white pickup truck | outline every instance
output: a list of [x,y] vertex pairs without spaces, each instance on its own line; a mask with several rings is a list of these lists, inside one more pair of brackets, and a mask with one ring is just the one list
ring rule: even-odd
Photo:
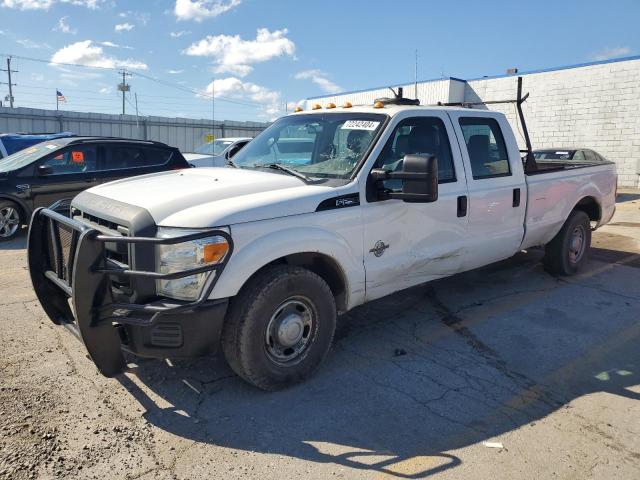
[[479,109],[418,106],[379,102],[372,106],[317,107],[280,118],[238,153],[229,168],[188,169],[149,175],[102,184],[78,195],[72,202],[71,219],[42,208],[35,213],[30,229],[28,251],[30,272],[39,300],[53,322],[75,328],[101,373],[112,377],[127,368],[123,350],[142,356],[160,358],[198,355],[221,345],[230,366],[244,379],[262,389],[275,390],[310,377],[330,350],[338,314],[402,289],[506,259],[523,249],[546,245],[545,265],[554,274],[573,274],[585,262],[593,229],[607,223],[614,213],[617,177],[613,163],[541,163],[525,172],[516,140],[504,114]]

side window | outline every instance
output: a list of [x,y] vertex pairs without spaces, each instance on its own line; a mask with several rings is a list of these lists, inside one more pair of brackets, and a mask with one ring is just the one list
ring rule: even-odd
[[[392,171],[401,169],[404,156],[408,154],[432,154],[437,157],[438,165],[438,183],[454,182],[456,179],[449,139],[443,121],[436,117],[415,117],[402,120],[396,127],[384,148],[374,167]],[[400,191],[402,186],[401,180],[385,180],[385,187],[393,191]]]
[[93,172],[97,170],[97,145],[75,145],[66,148],[58,152],[53,156],[46,159],[42,164],[51,167],[53,175],[70,174],[74,174],[88,172]]
[[171,151],[153,148],[128,146],[112,146],[108,148],[109,153],[105,169],[106,170],[149,167],[156,166],[160,166],[165,164],[170,160],[172,153]]
[[473,178],[478,179],[489,178],[499,176],[507,176],[511,175],[510,166],[505,143],[499,126],[496,120],[491,118],[469,117],[462,117],[459,121],[464,137],[471,166]]
[[587,161],[591,162],[595,162],[594,163],[599,161],[595,153],[589,150],[585,150],[584,153],[585,156]]
[[581,150],[577,150],[574,154],[571,160],[576,161],[583,161],[586,159],[585,156],[585,152]]

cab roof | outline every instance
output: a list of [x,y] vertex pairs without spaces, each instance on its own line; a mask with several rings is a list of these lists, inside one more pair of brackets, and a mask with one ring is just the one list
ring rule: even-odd
[[[468,112],[471,110],[478,111],[478,109],[474,109],[452,106],[445,106],[429,105],[421,106],[388,104],[378,109],[372,105],[356,105],[346,108],[339,106],[332,108],[326,108],[324,104],[320,109],[305,109],[299,112],[292,113],[291,115],[314,114],[349,113],[353,112],[358,113],[371,113],[384,114],[393,116],[405,111],[455,111]],[[488,113],[499,113],[499,112],[487,110]]]

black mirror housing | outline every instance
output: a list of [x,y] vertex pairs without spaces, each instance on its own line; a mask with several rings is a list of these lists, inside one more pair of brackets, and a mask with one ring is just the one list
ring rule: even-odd
[[384,197],[394,199],[400,199],[408,203],[426,203],[435,202],[438,197],[438,167],[437,158],[432,155],[406,155],[403,160],[403,167],[402,171],[390,172],[380,169],[375,169],[371,171],[372,178],[376,181],[383,181],[389,179],[398,179],[403,180],[402,193],[390,192],[385,192]]
[[51,166],[45,165],[39,165],[37,168],[37,174],[40,176],[44,176],[49,175],[53,173],[53,169]]

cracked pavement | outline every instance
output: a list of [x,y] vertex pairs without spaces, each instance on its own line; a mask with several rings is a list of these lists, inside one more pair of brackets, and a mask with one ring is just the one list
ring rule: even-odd
[[365,305],[340,318],[334,347],[318,374],[306,383],[278,393],[260,392],[237,379],[219,354],[193,360],[154,361],[131,358],[131,369],[116,380],[98,376],[81,344],[65,330],[50,323],[33,295],[27,271],[23,237],[0,246],[0,479],[45,478],[181,479],[216,478],[488,478],[640,478],[640,193],[629,189],[621,193],[613,223],[594,233],[590,260],[584,271],[576,277],[554,278],[541,269],[541,250],[532,250],[495,265],[434,282]]

